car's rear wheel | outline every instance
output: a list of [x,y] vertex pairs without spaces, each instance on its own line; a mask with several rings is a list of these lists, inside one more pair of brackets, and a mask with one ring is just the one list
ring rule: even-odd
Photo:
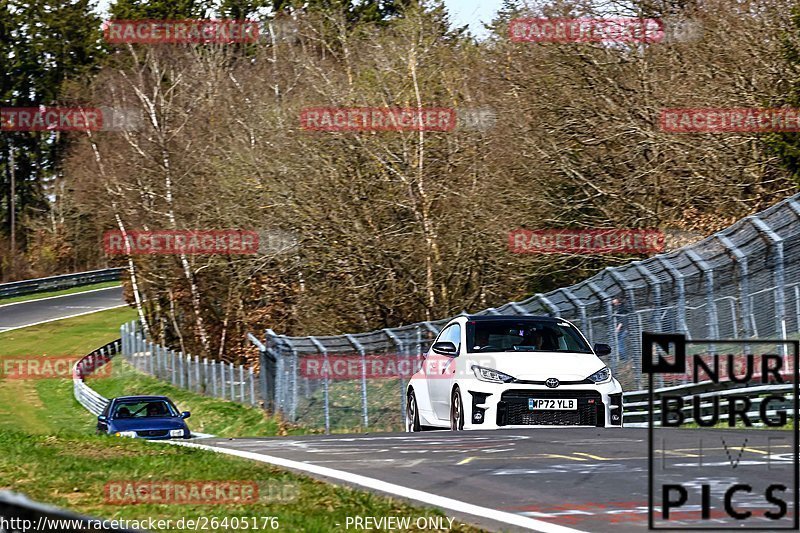
[[410,390],[407,397],[406,416],[406,432],[417,432],[421,431],[421,425],[420,425],[418,409],[416,398],[413,390]]
[[455,388],[451,397],[450,420],[451,430],[456,431],[464,430],[464,410],[459,388]]

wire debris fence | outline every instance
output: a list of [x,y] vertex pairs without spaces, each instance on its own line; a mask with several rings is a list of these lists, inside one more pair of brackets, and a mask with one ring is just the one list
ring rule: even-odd
[[228,400],[249,405],[259,405],[261,389],[256,387],[257,378],[252,368],[222,361],[211,360],[183,353],[147,340],[140,329],[137,320],[122,325],[120,329],[121,341],[121,354],[128,363],[138,370],[170,383],[175,386],[204,395]]
[[[532,314],[562,317],[574,322],[592,342],[612,345],[612,354],[603,358],[627,391],[643,388],[644,382],[641,372],[641,331],[684,333],[689,338],[787,338],[800,332],[800,205],[797,194],[756,215],[746,217],[726,229],[696,243],[671,252],[602,271],[581,283],[473,314]],[[405,415],[405,373],[376,376],[372,369],[375,361],[397,359],[398,365],[416,362],[448,319],[365,333],[333,336],[290,337],[266,330],[261,367],[274,383],[267,405],[291,421],[331,429],[400,429]],[[332,369],[344,360],[345,372],[316,372],[321,368]]]

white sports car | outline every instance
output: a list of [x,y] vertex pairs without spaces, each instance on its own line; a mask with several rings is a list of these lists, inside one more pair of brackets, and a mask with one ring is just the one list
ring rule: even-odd
[[429,428],[472,429],[520,428],[534,426],[588,426],[597,427],[622,426],[622,388],[598,355],[608,355],[612,350],[607,344],[595,344],[594,351],[575,325],[560,318],[529,316],[487,316],[460,316],[450,321],[441,331],[425,356],[421,368],[410,380],[407,389],[406,429],[411,432]]

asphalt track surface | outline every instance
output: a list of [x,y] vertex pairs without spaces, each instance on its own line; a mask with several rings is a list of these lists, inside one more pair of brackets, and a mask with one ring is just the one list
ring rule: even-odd
[[0,305],[0,332],[36,324],[108,309],[124,305],[122,286],[65,295],[9,304]]
[[[387,433],[276,438],[204,439],[202,444],[336,469],[472,504],[529,517],[544,523],[590,532],[643,531],[648,530],[648,437],[646,429],[541,428],[519,431]],[[791,432],[766,430],[666,429],[654,432],[654,486],[677,482],[688,486],[689,501],[672,512],[670,523],[661,521],[660,490],[656,496],[655,517],[657,527],[707,526],[728,530],[743,526],[775,529],[792,525],[795,490]],[[770,483],[784,483],[788,491],[775,493],[788,503],[788,517],[778,521],[764,519],[763,512],[778,509],[763,498],[764,491]],[[723,500],[725,490],[737,482],[751,484],[753,493],[737,492],[732,500],[737,511],[752,511],[753,517],[739,524],[725,514]],[[515,531],[530,530],[468,514],[446,511],[447,516],[495,531]],[[704,483],[710,487],[711,519],[700,522],[701,488]]]

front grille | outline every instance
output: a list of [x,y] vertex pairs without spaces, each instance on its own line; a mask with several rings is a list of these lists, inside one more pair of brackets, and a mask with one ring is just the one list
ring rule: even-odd
[[[605,412],[600,393],[586,390],[574,391],[565,390],[553,391],[510,390],[503,393],[498,404],[497,424],[501,426],[506,425],[578,425],[603,427],[605,420]],[[576,398],[578,402],[578,410],[553,410],[531,411],[528,407],[528,398],[547,399]]]
[[144,430],[140,431],[136,431],[139,437],[164,437],[168,435],[168,430]]

